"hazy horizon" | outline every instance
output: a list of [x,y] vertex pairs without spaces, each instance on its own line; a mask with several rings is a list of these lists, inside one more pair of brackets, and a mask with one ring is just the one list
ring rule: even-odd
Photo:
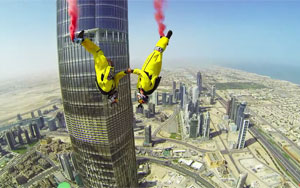
[[[209,64],[235,68],[257,73],[262,71],[260,67],[280,67],[280,71],[273,75],[280,79],[298,72],[293,67],[300,67],[300,55],[298,51],[300,47],[300,22],[300,2],[292,1],[267,1],[263,2],[255,1],[198,1],[168,0],[165,13],[167,29],[172,29],[174,34],[164,55],[164,67],[179,67],[183,64],[200,65]],[[42,73],[51,71],[58,72],[56,37],[56,1],[52,0],[42,1],[32,0],[26,1],[12,0],[10,1],[0,1],[0,17],[9,19],[1,19],[0,24],[6,27],[0,31],[0,38],[3,44],[0,48],[2,57],[0,64],[0,80],[6,80],[14,77]],[[129,34],[130,62],[132,67],[141,65],[152,50],[159,37],[156,23],[153,16],[154,11],[152,1],[129,1]],[[261,73],[272,77],[272,69],[271,72]],[[281,69],[286,66],[286,70]]]

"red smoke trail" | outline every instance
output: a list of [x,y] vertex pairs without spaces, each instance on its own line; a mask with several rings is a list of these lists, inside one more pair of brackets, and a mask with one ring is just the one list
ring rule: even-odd
[[166,0],[154,0],[154,7],[156,11],[155,14],[155,19],[159,27],[159,32],[160,36],[165,36],[164,33],[164,31],[166,27],[164,23],[163,23],[165,16],[164,18],[163,5],[165,1]]
[[77,28],[78,13],[77,0],[67,0],[69,7],[68,6],[68,11],[70,18],[70,22],[69,29],[71,40],[73,41],[75,36],[75,32]]

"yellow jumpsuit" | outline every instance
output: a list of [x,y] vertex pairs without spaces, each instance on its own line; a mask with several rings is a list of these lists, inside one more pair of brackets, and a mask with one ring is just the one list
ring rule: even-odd
[[[154,86],[156,81],[160,74],[162,65],[162,58],[163,52],[168,44],[169,40],[167,37],[164,36],[160,38],[160,39],[157,43],[155,49],[148,57],[144,63],[142,70],[138,69],[134,69],[133,73],[138,75],[138,79],[137,88],[141,88],[146,92],[152,90]],[[147,76],[146,72],[147,73],[149,74]]]
[[115,75],[114,75],[113,79],[109,80],[107,79],[110,71],[114,72],[114,67],[110,66],[102,50],[88,38],[85,38],[83,42],[81,43],[85,48],[87,51],[93,55],[95,64],[95,69],[97,80],[98,85],[100,88],[102,90],[107,94],[111,91],[118,87],[119,81],[120,79],[126,75],[127,74],[123,71],[120,72]]

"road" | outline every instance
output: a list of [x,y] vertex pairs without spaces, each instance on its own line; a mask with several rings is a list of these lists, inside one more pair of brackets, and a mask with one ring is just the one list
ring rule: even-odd
[[163,123],[153,132],[152,137],[156,137],[157,133],[166,125],[173,120],[174,120],[175,117],[176,119],[176,115],[177,115],[179,111],[179,107],[177,106],[176,106],[174,111],[172,115]]
[[262,122],[265,124],[270,126],[271,127],[280,135],[291,145],[298,149],[300,152],[300,147],[288,138],[280,131],[274,126],[263,118],[256,113],[252,110],[249,107],[248,109],[250,112],[250,114],[256,117]]
[[288,171],[295,180],[299,183],[300,183],[300,171],[286,158],[284,156],[276,147],[269,143],[268,139],[254,127],[250,127],[249,130],[255,135],[257,139],[259,139],[262,143],[271,153],[274,157],[275,158],[280,161],[280,163],[284,166],[286,171]]
[[137,157],[137,159],[148,160],[151,162],[166,166],[167,166],[176,170],[188,176],[193,178],[197,181],[199,182],[204,186],[208,188],[214,188],[215,186],[210,183],[203,178],[198,175],[198,173],[195,173],[188,170],[184,168],[178,166],[171,163],[170,162],[166,163],[167,161],[156,159],[148,157]]
[[[209,152],[215,151],[213,150],[209,150],[201,149],[195,146],[182,141],[168,138],[164,138],[154,137],[156,138],[165,140],[171,142],[183,145],[187,147],[195,150],[202,153]],[[144,137],[142,136],[135,136],[135,139],[144,139]]]
[[28,187],[34,183],[41,180],[45,177],[53,173],[58,170],[59,170],[59,167],[55,167],[57,166],[53,167],[42,172],[38,175],[29,180],[26,184],[23,185],[23,187]]

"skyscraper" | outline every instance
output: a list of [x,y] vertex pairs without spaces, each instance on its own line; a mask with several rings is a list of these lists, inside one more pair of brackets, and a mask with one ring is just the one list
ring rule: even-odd
[[56,119],[54,118],[50,119],[48,121],[48,127],[50,131],[56,131],[57,129],[56,123]]
[[242,102],[242,104],[241,102],[237,110],[236,120],[235,122],[237,126],[238,131],[239,130],[241,126],[242,122],[243,124],[244,116],[244,112],[247,104],[246,102]]
[[57,156],[59,160],[64,173],[68,179],[73,181],[74,179],[74,167],[72,165],[70,153],[64,153],[62,154],[57,154]]
[[[172,94],[173,99],[171,99],[175,101],[176,99],[176,83],[177,82],[173,81]],[[170,104],[170,101],[169,102]]]
[[248,127],[249,127],[249,121],[247,118],[245,121],[244,119],[242,126],[240,127],[238,139],[237,145],[237,149],[243,149],[245,145],[245,139]]
[[167,104],[167,95],[164,91],[164,93],[162,93],[162,104],[165,105]]
[[198,137],[199,133],[198,130],[199,132],[198,125],[198,119],[196,114],[193,114],[193,116],[190,120],[189,125],[189,136],[190,138],[194,138]]
[[198,87],[193,87],[192,92],[192,103],[195,105],[198,100],[199,94],[199,92]]
[[34,122],[33,126],[37,140],[38,139],[42,138],[41,137],[40,131],[37,124],[35,123]]
[[152,103],[154,103],[157,107],[158,103],[158,92],[156,91],[154,91],[152,95]]
[[151,114],[154,115],[155,115],[155,104],[151,103],[149,103],[148,106],[148,108]]
[[27,130],[23,131],[25,132],[25,136],[27,144],[30,144],[31,142],[29,135]]
[[213,104],[215,103],[216,92],[216,88],[215,85],[213,85],[211,91],[211,99],[210,103]]
[[169,94],[168,103],[170,105],[174,104],[173,103],[173,94]]
[[[78,171],[82,178],[85,187],[137,187],[137,177],[136,162],[133,131],[132,126],[133,114],[130,90],[130,80],[128,75],[122,78],[118,87],[119,95],[119,104],[111,107],[107,100],[107,96],[102,96],[95,84],[95,73],[93,56],[86,51],[82,46],[72,43],[69,36],[69,17],[67,11],[67,4],[66,0],[57,0],[57,39],[59,72],[64,111],[68,130],[74,150],[74,155],[76,160],[79,165]],[[128,36],[128,4],[127,0],[112,0],[108,1],[100,0],[78,0],[79,14],[78,31],[85,30],[86,36],[99,46],[103,51],[106,57],[111,59],[115,65],[115,72],[122,71],[129,67]]]
[[45,126],[45,122],[44,117],[40,116],[42,117],[37,118],[36,120],[37,126],[38,124],[39,129],[41,129]]
[[151,125],[150,125],[146,127],[145,128],[145,135],[144,146],[152,146],[152,142],[151,135],[152,134],[151,131]]
[[200,95],[202,88],[202,77],[200,72],[197,72],[197,85],[199,93]]
[[32,138],[35,137],[34,130],[32,122],[29,126],[29,128],[31,135]]
[[172,87],[173,85],[172,90],[176,90],[176,81],[173,81],[173,83]]
[[17,120],[21,121],[22,119],[22,118],[21,114],[17,114]]
[[231,108],[229,118],[232,120],[234,120],[235,109],[236,101],[236,97],[232,96],[231,97],[231,106],[230,104]]
[[208,138],[209,140],[210,136],[210,113],[208,112],[206,112],[204,120],[203,136],[204,138]]
[[34,111],[31,112],[31,117],[34,118],[35,118]]
[[237,184],[237,187],[235,188],[243,188],[246,181],[246,179],[248,174],[246,173],[242,173],[244,174],[240,174]]
[[203,129],[204,117],[203,113],[199,113],[198,116],[198,124],[199,132],[198,130],[199,136],[201,136],[203,135]]
[[43,115],[41,110],[38,110],[38,116],[42,116]]
[[18,132],[18,138],[19,144],[23,145],[24,143],[24,141],[22,137],[22,133],[19,129]]
[[15,149],[13,140],[12,139],[12,135],[10,131],[7,131],[5,134],[6,139],[9,149],[11,150]]

